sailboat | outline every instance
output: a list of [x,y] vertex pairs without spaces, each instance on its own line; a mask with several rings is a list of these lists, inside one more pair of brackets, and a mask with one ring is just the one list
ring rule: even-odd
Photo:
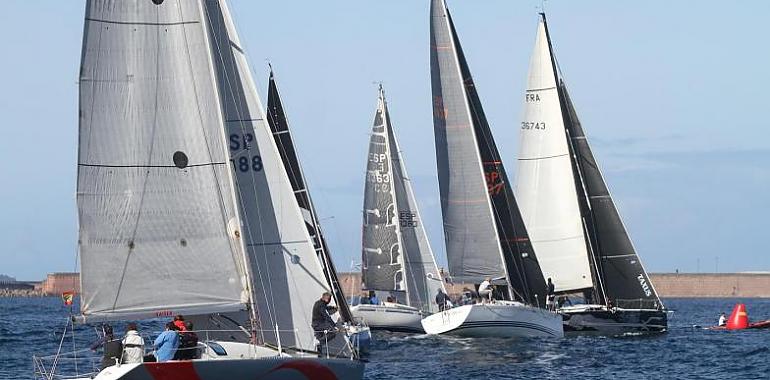
[[379,294],[378,298],[388,300],[377,304],[357,304],[352,307],[353,316],[363,320],[370,328],[402,332],[423,333],[421,321],[424,316],[438,311],[438,306],[432,301],[439,289],[446,291],[424,230],[411,185],[391,122],[384,91],[380,84],[377,109],[375,113],[367,159],[367,169],[364,193],[362,248],[362,277],[364,290]]
[[271,64],[270,69],[268,90],[267,119],[276,145],[291,185],[318,258],[323,268],[323,272],[339,311],[340,318],[346,325],[353,344],[361,350],[367,350],[371,342],[371,335],[369,327],[355,322],[350,307],[344,294],[325,239],[321,227],[318,216],[308,189],[306,180],[297,155],[296,150],[273,70]]
[[433,100],[434,128],[444,230],[450,273],[456,283],[479,283],[486,278],[491,278],[497,289],[497,298],[504,299],[490,303],[463,305],[434,314],[423,319],[422,324],[428,334],[448,333],[465,336],[514,337],[538,336],[563,337],[561,316],[545,309],[546,295],[546,284],[522,219],[498,151],[485,116],[451,17],[444,0],[431,0],[431,69]]
[[579,293],[584,296],[585,304],[561,307],[566,332],[578,331],[605,334],[664,331],[668,325],[666,312],[634,248],[593,154],[556,63],[545,15],[541,13],[534,51],[531,57],[521,130],[519,169],[516,187],[516,194],[545,276],[553,279],[556,294],[565,295]]
[[[230,12],[224,0],[93,0],[87,1],[80,78],[80,121],[77,192],[81,281],[80,323],[161,318],[181,314],[196,321],[196,327],[216,325],[223,318],[240,326],[236,331],[200,331],[199,360],[150,363],[117,364],[83,378],[108,379],[179,378],[219,379],[304,378],[322,373],[331,378],[361,379],[364,365],[344,337],[325,339],[326,352],[319,352],[310,321],[312,305],[329,287],[278,151],[265,118]],[[243,324],[228,315],[246,315]]]

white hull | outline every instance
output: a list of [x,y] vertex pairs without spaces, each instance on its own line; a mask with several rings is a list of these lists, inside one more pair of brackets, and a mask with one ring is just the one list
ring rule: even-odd
[[351,311],[356,320],[361,320],[373,330],[385,330],[401,332],[424,333],[421,322],[423,315],[418,309],[404,305],[389,303],[385,303],[380,305],[370,305],[362,304],[351,307]]
[[558,314],[516,302],[497,302],[490,304],[482,304],[466,305],[446,310],[422,319],[422,326],[427,334],[448,334],[471,337],[563,337],[562,317]]
[[[94,380],[205,380],[302,379],[318,378],[341,379],[363,379],[364,364],[360,361],[348,359],[305,357],[292,357],[267,348],[232,342],[217,342],[227,354],[217,353],[208,346],[201,359],[189,361],[171,361],[159,363],[143,363],[118,365],[106,368],[97,374]],[[92,379],[89,377],[78,380]]]

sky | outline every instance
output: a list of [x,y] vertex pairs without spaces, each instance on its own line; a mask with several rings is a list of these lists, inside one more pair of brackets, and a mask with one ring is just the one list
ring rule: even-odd
[[[770,271],[770,259],[765,241],[770,198],[770,126],[767,118],[770,57],[768,46],[770,1],[701,1],[697,3],[656,0],[642,2],[553,0],[544,2],[556,55],[583,125],[630,234],[648,272]],[[360,256],[362,198],[369,133],[376,103],[378,81],[385,87],[393,123],[431,243],[440,265],[446,264],[437,185],[430,90],[428,0],[286,0],[278,1],[230,0],[231,8],[259,88],[266,94],[268,61],[272,61],[302,162],[338,270],[347,271]],[[47,272],[76,270],[77,232],[75,189],[77,139],[77,84],[85,3],[80,0],[5,0],[0,18],[0,73],[0,260],[0,272],[25,280],[41,279]],[[524,87],[541,4],[540,0],[448,0],[459,36],[509,176],[515,176]]]

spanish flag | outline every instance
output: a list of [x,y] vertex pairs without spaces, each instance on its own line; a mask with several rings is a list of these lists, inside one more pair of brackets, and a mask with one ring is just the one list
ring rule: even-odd
[[68,291],[62,293],[62,299],[65,306],[71,306],[73,303],[74,295],[75,295],[74,291]]

